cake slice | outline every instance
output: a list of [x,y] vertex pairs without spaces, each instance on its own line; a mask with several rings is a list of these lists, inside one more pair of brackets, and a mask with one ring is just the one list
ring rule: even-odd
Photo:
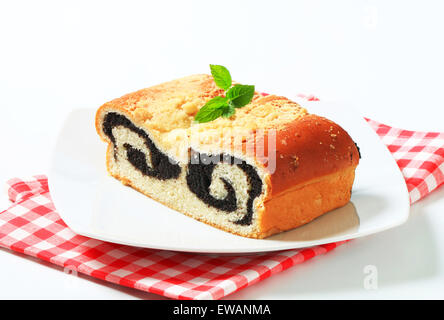
[[218,88],[210,75],[193,75],[135,92],[106,103],[97,110],[95,121],[98,134],[108,145],[106,159],[107,169],[112,176],[153,199],[188,216],[223,230],[245,237],[262,238],[300,226],[331,210],[349,203],[356,167],[359,161],[359,152],[351,137],[337,124],[325,118],[310,114],[298,104],[283,97],[255,93],[252,101],[229,118],[222,117],[208,123],[195,123],[194,117],[201,107],[212,98],[222,95],[224,91]]

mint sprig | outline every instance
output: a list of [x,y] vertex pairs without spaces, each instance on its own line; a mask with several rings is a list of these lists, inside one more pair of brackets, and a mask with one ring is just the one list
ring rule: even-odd
[[225,91],[225,96],[217,96],[207,102],[198,112],[194,118],[196,122],[201,123],[212,121],[220,117],[230,118],[235,113],[235,109],[243,107],[250,103],[254,95],[255,88],[254,85],[245,85],[237,84],[232,87],[232,79],[228,69],[220,65],[210,65],[211,73],[217,86]]

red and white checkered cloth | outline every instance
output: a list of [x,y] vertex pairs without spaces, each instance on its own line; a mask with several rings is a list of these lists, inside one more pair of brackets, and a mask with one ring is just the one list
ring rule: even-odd
[[431,192],[444,183],[444,133],[434,132],[422,132],[397,129],[366,118],[367,121],[376,132],[392,154],[401,170],[405,178],[410,196],[410,202],[413,203],[419,200]]
[[[9,181],[8,197],[13,203],[10,208],[0,213],[0,246],[22,253],[27,254],[82,273],[111,282],[176,299],[218,299],[265,279],[274,274],[336,248],[345,242],[332,243],[309,248],[251,255],[225,256],[193,254],[140,248],[110,243],[81,236],[71,231],[56,212],[48,190],[48,183],[45,176],[35,176],[32,180],[26,181],[16,178]],[[395,157],[406,179],[412,203],[420,199],[444,182],[444,133],[423,133],[396,129],[367,119]]]

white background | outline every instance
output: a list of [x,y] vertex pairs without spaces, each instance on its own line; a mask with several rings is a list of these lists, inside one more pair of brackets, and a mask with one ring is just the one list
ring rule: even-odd
[[[226,65],[236,81],[255,85],[258,90],[292,97],[298,93],[314,94],[323,100],[351,102],[362,115],[394,126],[412,130],[444,131],[444,104],[442,94],[444,87],[444,4],[439,1],[153,1],[0,1],[0,184],[12,177],[47,173],[51,151],[63,119],[74,108],[99,107],[102,103],[129,92],[175,78],[195,73],[209,73],[209,63]],[[412,207],[410,220],[401,227],[351,242],[326,255],[295,267],[229,297],[233,299],[444,298],[444,189],[442,188]],[[0,298],[84,298],[91,299],[138,298],[155,299],[161,297],[110,284],[84,276],[74,277],[52,265],[0,249]],[[369,290],[364,288],[364,268],[368,265],[376,266],[378,273],[378,289]],[[0,195],[0,209],[9,206],[5,193]]]

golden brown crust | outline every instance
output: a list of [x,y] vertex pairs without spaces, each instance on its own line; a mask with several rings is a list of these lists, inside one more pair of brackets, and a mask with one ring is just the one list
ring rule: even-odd
[[295,228],[305,224],[325,213],[342,206],[349,202],[351,194],[351,188],[354,179],[355,167],[351,166],[340,170],[331,174],[313,180],[307,183],[298,184],[276,196],[273,196],[264,202],[264,209],[259,221],[261,233],[261,238],[277,233]]
[[334,122],[325,118],[314,115],[307,115],[291,123],[283,130],[277,132],[276,141],[276,170],[271,176],[271,183],[272,189],[271,196],[274,196],[292,187],[314,179],[318,178],[352,167],[356,167],[359,161],[359,154],[355,144],[347,132]]

